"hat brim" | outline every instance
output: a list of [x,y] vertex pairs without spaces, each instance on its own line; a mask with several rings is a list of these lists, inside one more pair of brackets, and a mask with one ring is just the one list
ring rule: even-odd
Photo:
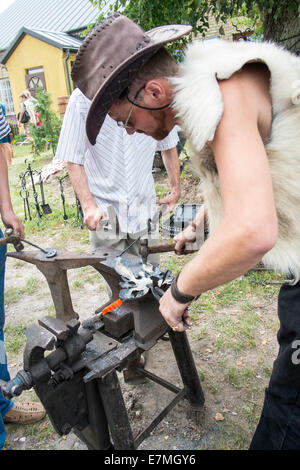
[[133,54],[115,68],[98,89],[91,103],[86,122],[86,130],[87,136],[92,145],[96,144],[96,139],[107,114],[111,106],[118,98],[124,90],[128,87],[139,70],[161,47],[182,37],[190,33],[193,28],[189,25],[167,25],[155,28],[145,33],[151,40],[147,46]]

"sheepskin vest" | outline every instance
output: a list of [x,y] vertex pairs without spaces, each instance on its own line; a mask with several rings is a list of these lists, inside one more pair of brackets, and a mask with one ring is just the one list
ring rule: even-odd
[[265,146],[273,182],[274,195],[278,218],[279,234],[277,243],[262,259],[263,264],[288,275],[292,274],[296,280],[300,280],[300,58],[273,44],[250,42],[231,42],[220,40],[210,40],[208,41],[195,41],[187,50],[186,57],[178,77],[171,79],[175,89],[174,107],[182,127],[194,150],[192,161],[194,168],[198,170],[203,197],[208,215],[209,231],[212,232],[220,222],[223,215],[223,203],[221,198],[218,173],[213,155],[206,143],[212,139],[223,112],[223,103],[217,79],[226,79],[249,62],[264,62],[270,71],[270,90],[273,114],[271,136]]

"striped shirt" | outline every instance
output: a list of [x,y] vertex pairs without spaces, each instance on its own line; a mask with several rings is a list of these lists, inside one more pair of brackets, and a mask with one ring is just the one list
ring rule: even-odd
[[2,108],[0,106],[0,140],[7,136],[10,132],[11,131],[10,127],[7,122],[3,114]]
[[143,134],[135,133],[129,136],[125,129],[118,126],[116,122],[107,115],[94,146],[88,140],[85,129],[85,121],[91,102],[81,93],[79,89],[75,89],[70,97],[64,118],[55,158],[63,160],[84,166],[88,181],[90,190],[98,206],[105,211],[108,205],[112,205],[116,212],[121,230],[127,233],[135,233],[146,228],[148,218],[152,216],[155,209],[156,198],[152,170],[154,155],[156,150],[167,150],[176,146],[178,141],[178,133],[174,128],[165,139],[159,142],[150,137]]

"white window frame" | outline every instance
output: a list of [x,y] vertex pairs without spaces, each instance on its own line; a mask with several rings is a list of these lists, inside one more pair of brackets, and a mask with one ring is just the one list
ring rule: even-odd
[[14,107],[11,90],[9,78],[4,78],[0,80],[0,99],[4,106],[5,106],[6,114],[8,116],[14,115],[15,113]]

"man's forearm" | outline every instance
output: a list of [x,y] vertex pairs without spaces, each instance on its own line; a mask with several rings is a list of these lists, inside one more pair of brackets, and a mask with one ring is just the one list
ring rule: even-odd
[[256,249],[257,244],[255,236],[237,226],[223,222],[206,241],[200,249],[198,254],[190,261],[185,265],[180,274],[178,281],[178,287],[180,291],[192,295],[198,295],[233,280],[253,267],[263,256],[266,252]]
[[24,227],[20,219],[16,216],[14,212],[10,195],[8,174],[6,154],[8,146],[4,143],[0,143],[0,212],[2,220],[6,228],[12,228],[14,232],[19,234],[21,237],[25,237]]
[[83,210],[84,212],[87,208],[98,207],[90,191],[88,182],[86,174],[83,165],[76,164],[74,163],[68,162],[68,171],[71,183],[74,190],[81,204]]
[[88,229],[92,231],[97,230],[98,222],[107,215],[98,207],[96,202],[93,196],[90,191],[87,177],[83,166],[76,164],[68,162],[69,175],[71,182],[73,188],[81,204],[84,214],[84,222]]
[[166,150],[162,152],[162,158],[168,175],[170,186],[171,192],[177,195],[179,200],[180,192],[180,162],[178,156],[177,149],[175,146],[174,148]]
[[12,203],[11,201],[9,187],[8,173],[7,164],[7,160],[6,155],[7,147],[5,143],[0,144],[0,211],[1,215],[2,215],[9,211],[13,211]]

